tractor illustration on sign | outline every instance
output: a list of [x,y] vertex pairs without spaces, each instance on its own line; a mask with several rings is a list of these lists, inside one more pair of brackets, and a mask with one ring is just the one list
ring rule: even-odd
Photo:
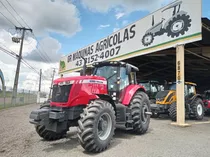
[[156,36],[160,36],[166,33],[167,33],[167,36],[173,38],[181,36],[179,35],[184,35],[189,29],[191,26],[191,21],[190,17],[187,13],[187,12],[180,10],[182,2],[183,1],[179,1],[174,3],[173,4],[163,10],[162,9],[162,13],[173,8],[173,14],[171,18],[166,21],[166,19],[162,18],[161,22],[160,22],[155,25],[154,20],[154,14],[152,17],[152,27],[146,31],[146,32],[142,39],[142,43],[144,46],[148,46],[153,43],[155,35]]

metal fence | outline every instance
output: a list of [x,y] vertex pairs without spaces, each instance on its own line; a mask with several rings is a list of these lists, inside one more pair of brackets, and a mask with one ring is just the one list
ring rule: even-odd
[[6,91],[4,95],[3,91],[0,91],[0,109],[5,108],[16,106],[26,105],[29,104],[36,103],[37,101],[37,93],[35,92],[33,92],[29,90],[24,90],[20,91],[17,93],[16,104],[14,105],[12,105],[12,91],[10,90],[11,91]]

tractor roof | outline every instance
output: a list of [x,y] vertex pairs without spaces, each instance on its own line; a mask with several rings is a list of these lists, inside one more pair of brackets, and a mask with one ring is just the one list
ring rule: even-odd
[[[187,85],[197,86],[197,84],[192,82],[185,82],[186,86]],[[170,82],[167,84],[176,84],[176,82]]]
[[153,80],[140,80],[139,83],[148,83],[149,82],[154,83],[158,83],[159,85],[159,81]]
[[102,61],[104,62],[99,62],[93,63],[94,68],[95,67],[108,66],[112,65],[110,66],[120,66],[124,67],[129,66],[131,67],[132,71],[139,71],[138,67],[132,65],[128,63],[117,61]]
[[206,90],[206,91],[203,92],[205,93],[210,93],[210,90]]

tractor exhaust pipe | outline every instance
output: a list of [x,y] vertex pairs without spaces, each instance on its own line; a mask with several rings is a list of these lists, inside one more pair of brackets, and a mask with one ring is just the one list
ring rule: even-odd
[[86,71],[87,65],[86,67],[87,62],[85,58],[81,56],[81,57],[84,61],[84,64],[82,69],[80,73],[81,76],[85,76],[86,75]]

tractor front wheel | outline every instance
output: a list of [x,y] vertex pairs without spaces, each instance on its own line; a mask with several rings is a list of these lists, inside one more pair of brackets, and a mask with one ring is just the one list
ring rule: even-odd
[[133,131],[138,134],[145,134],[148,129],[150,122],[150,115],[147,113],[151,112],[150,103],[148,96],[143,92],[137,92],[132,99],[131,104],[130,102],[130,106],[132,113],[133,123]]
[[[53,132],[48,130],[46,130],[45,126],[41,125],[36,125],[35,127],[37,134],[45,140],[47,141],[51,141],[58,140],[64,137],[65,134],[66,136],[67,131],[64,131],[60,133]],[[44,104],[46,105],[43,105],[39,108],[42,109],[49,109],[50,105],[48,104]]]
[[78,138],[81,145],[86,151],[96,153],[101,152],[108,148],[113,137],[115,128],[116,121],[115,112],[113,107],[109,102],[101,100],[95,100],[85,108],[83,113],[81,114],[81,118],[78,122],[79,126],[78,127]]

